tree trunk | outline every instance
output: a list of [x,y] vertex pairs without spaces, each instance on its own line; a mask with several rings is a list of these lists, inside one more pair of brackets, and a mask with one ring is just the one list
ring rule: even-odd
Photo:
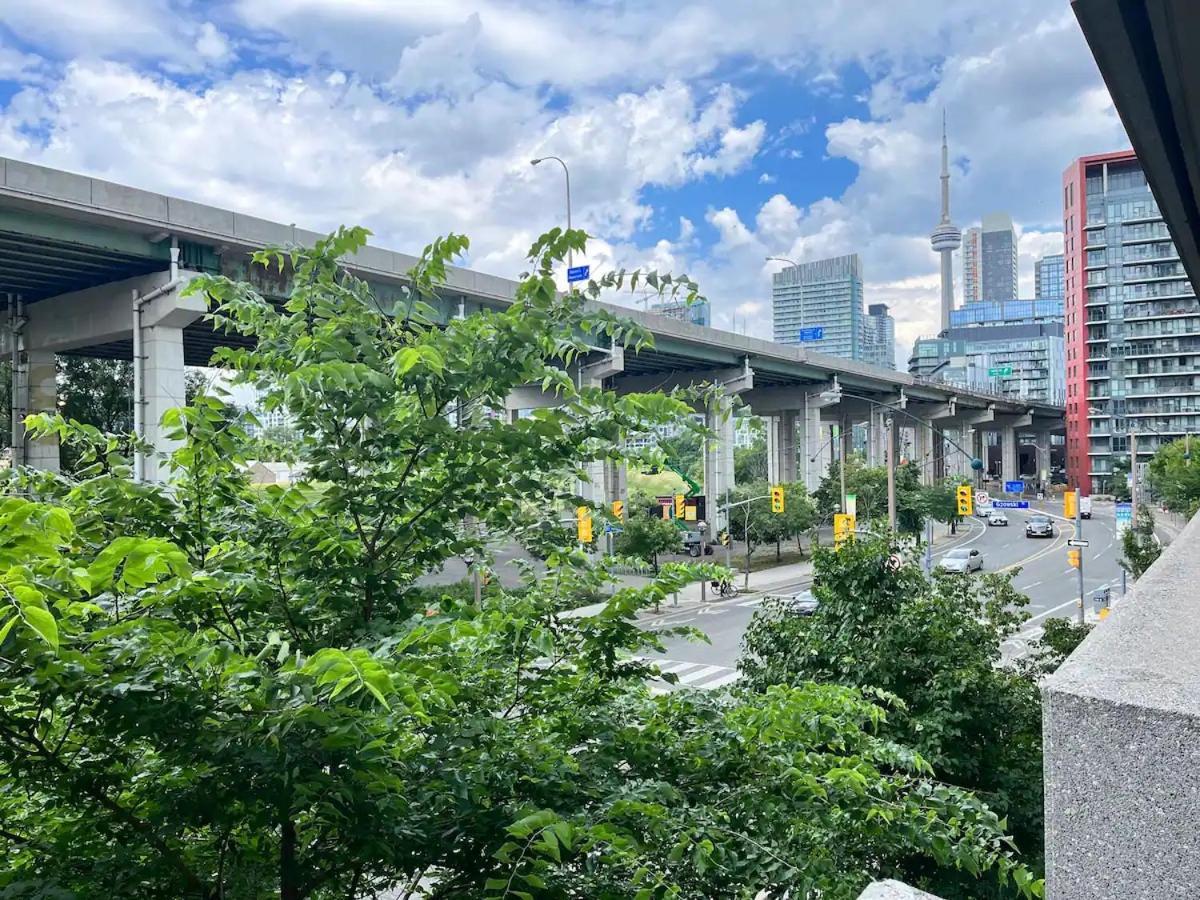
[[280,900],[301,900],[302,896],[300,882],[299,871],[296,858],[297,840],[295,822],[285,813],[281,826],[280,867]]
[[781,562],[781,542],[778,538],[776,541],[776,552],[777,562]]

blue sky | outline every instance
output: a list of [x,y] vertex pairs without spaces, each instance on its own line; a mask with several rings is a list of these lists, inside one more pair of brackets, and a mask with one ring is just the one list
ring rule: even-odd
[[937,265],[926,238],[937,217],[937,145],[942,109],[948,114],[954,161],[954,218],[964,228],[990,211],[1008,210],[1021,230],[1021,285],[1031,291],[1033,258],[1060,248],[1060,173],[1074,156],[1128,145],[1067,2],[970,0],[948,5],[916,0],[840,0],[556,3],[543,0],[92,0],[6,0],[0,45],[0,153],[313,227],[360,221],[373,229],[380,244],[409,252],[449,229],[472,236],[472,266],[513,276],[535,234],[562,221],[562,178],[548,167],[530,168],[529,158],[555,153],[571,164],[575,223],[589,229],[592,266],[646,266],[691,274],[713,300],[715,324],[770,337],[770,254],[805,260],[854,251],[863,256],[867,301],[892,305],[903,362],[912,339],[936,327]]

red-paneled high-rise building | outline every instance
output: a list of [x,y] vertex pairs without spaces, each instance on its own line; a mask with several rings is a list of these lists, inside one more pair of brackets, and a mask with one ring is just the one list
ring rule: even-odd
[[1077,158],[1064,172],[1064,301],[1066,352],[1067,464],[1069,480],[1086,494],[1111,492],[1115,464],[1129,462],[1129,434],[1137,433],[1139,460],[1144,464],[1157,447],[1200,427],[1200,306],[1134,152],[1124,151]]

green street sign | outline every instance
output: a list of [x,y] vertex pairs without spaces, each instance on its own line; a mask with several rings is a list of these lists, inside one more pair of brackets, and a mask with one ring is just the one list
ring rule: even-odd
[[1012,366],[1002,366],[1000,367],[992,367],[988,369],[988,376],[1011,376],[1013,372]]

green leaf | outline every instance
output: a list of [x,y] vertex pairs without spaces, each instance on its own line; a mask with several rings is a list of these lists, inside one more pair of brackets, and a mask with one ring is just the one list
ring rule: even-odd
[[20,607],[22,616],[31,629],[37,633],[48,645],[57,651],[59,644],[59,636],[57,622],[49,611],[41,607],[31,604],[25,604]]

